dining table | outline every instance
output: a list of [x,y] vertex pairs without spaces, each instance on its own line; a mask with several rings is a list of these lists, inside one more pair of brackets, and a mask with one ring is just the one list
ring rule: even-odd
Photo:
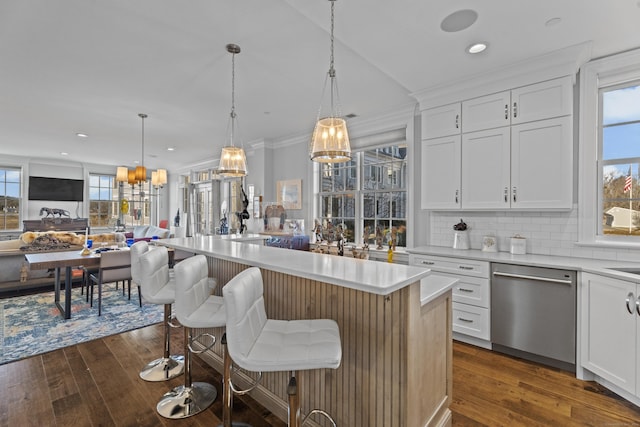
[[[71,319],[71,307],[72,271],[73,267],[95,268],[100,266],[100,252],[107,250],[129,250],[129,247],[111,247],[107,248],[104,247],[95,249],[86,254],[83,249],[51,252],[41,252],[25,254],[25,258],[29,266],[29,270],[55,269],[54,284],[54,301],[61,314],[64,319]],[[61,277],[60,272],[63,267],[65,270],[64,300],[61,304]],[[168,248],[169,266],[173,267],[175,255],[174,248]],[[157,246],[153,242],[151,246]]]
[[[71,319],[71,313],[72,267],[98,267],[100,264],[100,254],[93,251],[84,256],[82,249],[79,250],[74,250],[51,252],[42,252],[25,254],[25,258],[31,270],[51,269],[55,269],[54,288],[55,297],[54,301],[61,314],[64,319]],[[64,297],[63,306],[61,302],[61,289],[60,272],[63,267],[65,271]]]

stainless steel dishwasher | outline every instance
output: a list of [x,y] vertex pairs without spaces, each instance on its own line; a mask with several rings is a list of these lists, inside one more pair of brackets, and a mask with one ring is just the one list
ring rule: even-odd
[[494,350],[570,371],[575,371],[576,337],[576,271],[522,266],[509,264],[491,263],[491,342]]

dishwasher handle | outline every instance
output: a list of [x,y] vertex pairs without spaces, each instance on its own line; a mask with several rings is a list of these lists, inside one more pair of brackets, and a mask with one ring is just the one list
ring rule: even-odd
[[570,285],[574,282],[572,280],[564,279],[557,279],[545,277],[527,275],[519,274],[496,272],[492,272],[494,276],[532,280],[540,281],[556,283]]

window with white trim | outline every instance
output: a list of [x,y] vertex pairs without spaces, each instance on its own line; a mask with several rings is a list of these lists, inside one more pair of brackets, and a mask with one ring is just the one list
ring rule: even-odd
[[118,194],[117,183],[114,175],[97,175],[91,174],[89,178],[89,223],[91,227],[104,227],[113,226],[118,215]]
[[320,212],[319,219],[322,224],[325,238],[335,239],[338,226],[342,229],[346,241],[360,245],[366,242],[371,245],[376,245],[379,241],[386,246],[394,236],[396,246],[406,246],[407,204],[407,172],[406,145],[395,145],[367,149],[355,152],[351,161],[337,164],[321,164],[319,168],[320,196]]
[[4,167],[0,166],[0,230],[17,230],[22,228],[20,223],[21,205],[21,168]]
[[620,86],[606,87],[600,89],[600,106],[601,111],[599,157],[601,180],[601,203],[602,221],[598,231],[599,235],[640,236],[640,190],[638,186],[638,168],[640,161],[640,82],[626,83]]
[[578,205],[579,209],[579,244],[635,246],[640,244],[640,191],[638,177],[640,162],[640,50],[615,55],[590,62],[582,68],[580,93],[581,101],[580,132],[580,172]]

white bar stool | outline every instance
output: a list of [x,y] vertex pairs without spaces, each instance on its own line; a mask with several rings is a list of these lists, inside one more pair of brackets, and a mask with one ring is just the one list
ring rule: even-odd
[[170,279],[168,261],[168,252],[166,247],[159,247],[143,254],[139,257],[140,267],[140,275],[138,284],[144,300],[151,304],[164,304],[164,352],[163,357],[154,360],[145,366],[140,373],[140,377],[146,381],[165,381],[184,373],[184,355],[170,355],[170,327],[177,327],[171,323],[171,306],[175,300],[175,281]]
[[[290,371],[290,378],[287,392],[289,396],[288,423],[289,427],[299,427],[301,423],[295,371],[327,368],[337,369],[341,362],[342,351],[338,324],[332,319],[291,320],[277,320],[267,319],[264,303],[262,274],[258,268],[250,267],[237,275],[222,288],[226,309],[226,334],[227,348],[230,358],[240,367],[246,370],[260,372]],[[333,419],[323,410],[314,409],[302,421],[302,425],[312,413],[326,416],[335,427]]]
[[[185,380],[184,385],[179,386],[165,394],[157,406],[158,413],[164,417],[174,419],[186,418],[201,412],[211,405],[217,396],[217,390],[213,385],[203,382],[193,382],[191,372],[192,354],[198,354],[208,350],[215,344],[215,337],[205,332],[193,338],[193,328],[207,328],[224,327],[226,322],[225,307],[222,297],[211,295],[210,279],[208,275],[208,264],[204,255],[196,255],[182,261],[174,267],[176,286],[175,312],[178,320],[184,328]],[[193,350],[192,343],[205,336],[213,341],[202,350]]]
[[142,299],[140,283],[141,282],[141,278],[140,257],[149,250],[149,246],[147,242],[143,240],[136,242],[130,247],[131,263],[131,278],[138,288],[139,302],[139,306],[142,307]]

